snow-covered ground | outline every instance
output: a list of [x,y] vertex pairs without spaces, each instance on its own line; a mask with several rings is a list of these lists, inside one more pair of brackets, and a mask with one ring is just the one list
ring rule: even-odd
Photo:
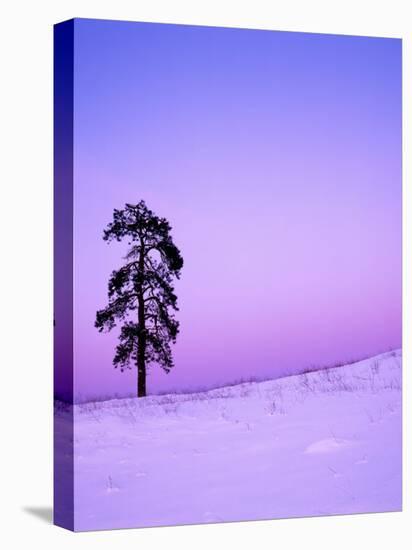
[[[82,530],[164,525],[401,510],[401,351],[394,351],[350,365],[257,383],[249,383],[193,394],[154,396],[141,399],[124,399],[75,405],[75,529]],[[56,414],[58,423],[67,423],[67,414],[62,410]]]

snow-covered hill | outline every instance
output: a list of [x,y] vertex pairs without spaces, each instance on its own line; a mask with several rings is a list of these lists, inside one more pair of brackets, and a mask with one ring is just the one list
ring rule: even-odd
[[[153,396],[142,399],[123,399],[75,406],[75,530],[179,524],[401,510],[401,351],[393,351],[358,363],[265,382],[249,383],[193,394]],[[57,414],[63,431],[67,413],[61,410]]]

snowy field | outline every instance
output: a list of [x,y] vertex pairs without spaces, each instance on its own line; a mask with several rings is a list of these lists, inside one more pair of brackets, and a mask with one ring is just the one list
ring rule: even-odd
[[[401,510],[401,351],[394,351],[357,363],[259,383],[247,383],[196,394],[153,396],[142,399],[121,399],[75,406],[75,530],[86,530],[322,515]],[[57,415],[63,433],[68,414],[60,409]]]

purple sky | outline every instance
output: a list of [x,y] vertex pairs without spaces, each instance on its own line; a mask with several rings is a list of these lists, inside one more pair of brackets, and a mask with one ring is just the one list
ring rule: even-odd
[[148,381],[148,392],[195,389],[252,377],[274,377],[299,370],[311,364],[328,364],[401,346],[401,40],[87,20],[75,20],[74,177],[74,317],[75,394],[78,399],[135,393],[136,371],[121,373],[111,366],[118,333],[100,334],[94,327],[95,312],[107,303],[107,277],[120,264],[127,245],[103,242],[102,233],[115,208],[144,199],[150,208],[171,221],[175,241],[186,260],[181,280],[176,287],[180,305],[181,334],[174,349],[175,369],[168,375],[153,365]]

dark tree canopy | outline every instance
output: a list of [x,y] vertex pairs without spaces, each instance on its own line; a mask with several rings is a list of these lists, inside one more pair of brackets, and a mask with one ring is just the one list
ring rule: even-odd
[[174,292],[173,279],[179,278],[183,263],[183,259],[170,234],[171,228],[169,222],[164,218],[160,218],[148,209],[144,201],[140,201],[137,205],[126,204],[124,210],[114,210],[113,220],[104,231],[103,239],[109,242],[126,240],[129,246],[123,266],[111,273],[108,285],[108,304],[104,309],[97,311],[95,325],[100,332],[113,329],[116,325],[121,325],[119,339],[113,363],[122,370],[136,366],[138,373],[138,396],[146,395],[146,384],[147,364],[157,363],[168,373],[173,366],[173,361],[170,344],[175,342],[180,327],[173,312],[178,310],[176,296]]

